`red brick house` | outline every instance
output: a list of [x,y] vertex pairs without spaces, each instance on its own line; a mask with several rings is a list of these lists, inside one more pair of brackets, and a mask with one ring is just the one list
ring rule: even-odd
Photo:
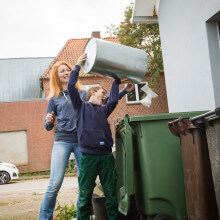
[[[156,99],[153,99],[152,104],[149,108],[143,105],[139,102],[138,91],[136,91],[136,101],[135,98],[129,101],[125,96],[120,100],[118,105],[114,111],[109,118],[109,121],[111,126],[113,137],[114,135],[114,120],[122,117],[126,114],[133,116],[148,114],[152,114],[167,113],[168,109],[165,84],[164,76],[165,75],[161,74],[159,85],[159,89],[155,92],[159,95]],[[65,61],[73,67],[76,62],[78,58],[83,52],[86,42],[90,39],[86,38],[81,39],[72,39],[68,40],[62,49],[50,65],[46,72],[42,77],[43,86],[45,94],[45,97],[47,97],[49,93],[49,75],[53,65],[57,62],[61,61]],[[81,69],[79,78],[81,83],[86,87],[91,85],[95,85],[99,84],[106,88],[108,92],[114,79],[106,78],[89,74],[84,74]],[[102,38],[105,40],[117,43],[120,43],[117,38]],[[92,37],[100,38],[100,32],[93,32]],[[143,82],[149,81],[149,76],[146,75],[143,80]],[[139,90],[137,84],[135,90]],[[121,85],[120,89],[122,89],[124,85]]]
[[0,59],[0,129],[0,161],[12,163],[16,165],[21,173],[33,171],[48,170],[50,166],[50,156],[53,143],[53,134],[46,131],[43,125],[47,104],[47,100],[42,97],[42,92],[40,88],[40,83],[39,79],[48,67],[54,58],[38,57],[32,58],[18,58]]
[[[0,161],[8,159],[6,162],[10,162],[16,164],[21,172],[41,171],[50,169],[50,161],[53,144],[54,130],[49,132],[45,130],[43,124],[45,117],[48,100],[43,97],[47,98],[49,93],[49,74],[54,63],[61,61],[66,61],[73,67],[78,58],[82,53],[88,38],[82,39],[69,39],[56,57],[51,59],[40,73],[37,79],[30,78],[34,81],[38,81],[40,76],[41,83],[44,95],[42,97],[42,94],[36,99],[32,96],[27,99],[17,99],[13,101],[4,101],[0,100],[0,154],[1,152]],[[128,99],[124,96],[110,117],[109,120],[111,126],[113,137],[114,135],[114,120],[124,116],[126,114],[133,116],[137,115],[167,113],[168,111],[164,75],[161,73],[159,90],[155,91],[158,95],[157,99],[153,99],[151,107],[149,108],[139,103],[138,84],[132,98]],[[12,64],[10,59],[6,65],[10,70],[12,74],[19,64],[21,71],[20,78],[13,78],[16,86],[20,84],[21,76],[24,81],[21,91],[26,90],[25,94],[29,95],[34,89],[30,82],[26,83],[26,77],[24,73],[25,72],[29,75],[33,67],[22,60],[14,60],[15,64]],[[113,79],[100,77],[88,74],[84,74],[81,70],[80,75],[80,80],[85,88],[89,85],[103,85],[109,92]],[[43,60],[38,58],[29,61],[33,64],[34,63],[37,68],[42,65]],[[103,38],[106,40],[119,43],[118,38]],[[93,32],[93,36],[100,38],[100,32]],[[0,69],[0,74],[2,74],[4,79],[5,71]],[[149,76],[146,76],[143,81],[149,81]],[[8,81],[4,84],[8,84],[12,82]],[[124,88],[122,84],[120,89]],[[12,89],[10,86],[9,93]],[[23,71],[26,67],[27,71]],[[3,60],[2,62],[7,62]]]

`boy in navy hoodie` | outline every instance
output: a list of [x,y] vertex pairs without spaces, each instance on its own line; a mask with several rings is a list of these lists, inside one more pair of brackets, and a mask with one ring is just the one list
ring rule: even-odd
[[78,213],[77,220],[89,220],[91,212],[91,200],[97,175],[99,175],[100,181],[102,185],[106,200],[106,207],[109,220],[116,220],[118,217],[118,204],[116,194],[115,170],[114,159],[112,152],[113,141],[110,126],[107,119],[113,111],[118,103],[118,98],[120,79],[116,79],[113,83],[111,89],[110,94],[106,103],[106,90],[102,87],[96,87],[89,90],[87,95],[88,99],[88,102],[84,102],[80,97],[77,89],[74,84],[77,82],[81,63],[86,60],[86,54],[82,54],[73,71],[71,71],[68,85],[68,89],[73,107],[76,114],[76,123],[78,139],[82,155],[80,163],[81,165],[79,179],[79,191]]

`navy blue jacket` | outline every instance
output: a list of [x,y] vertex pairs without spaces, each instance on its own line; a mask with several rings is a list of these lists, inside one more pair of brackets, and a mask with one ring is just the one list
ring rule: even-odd
[[108,154],[112,152],[113,141],[110,126],[107,119],[112,112],[115,108],[118,102],[119,97],[118,92],[119,94],[119,88],[120,80],[115,80],[112,85],[109,97],[106,104],[103,106],[99,106],[90,102],[86,102],[81,99],[78,91],[75,86],[76,82],[77,82],[80,68],[77,64],[74,69],[71,71],[68,85],[68,89],[73,107],[75,112],[77,129],[78,141],[80,146],[80,150],[82,153],[95,154]]
[[[71,142],[76,143],[78,142],[77,138],[76,129],[76,125],[75,116],[72,107],[69,94],[67,90],[63,91],[59,97],[53,97],[49,100],[46,114],[49,113],[54,112],[57,120],[57,122],[55,134],[55,140],[60,141]],[[46,121],[45,117],[44,126],[48,131],[52,130],[54,126],[54,122],[50,124]],[[86,91],[83,90],[79,92],[80,96],[83,100],[86,100]]]

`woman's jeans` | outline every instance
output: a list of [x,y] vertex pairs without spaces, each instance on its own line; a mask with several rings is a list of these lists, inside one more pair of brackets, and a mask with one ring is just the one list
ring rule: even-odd
[[80,170],[80,166],[81,152],[79,152],[79,147],[78,143],[72,143],[57,141],[55,141],[54,144],[52,152],[51,165],[51,169],[50,180],[49,185],[44,196],[43,202],[42,202],[39,215],[39,220],[52,220],[53,216],[53,212],[55,207],[57,195],[59,191],[63,181],[67,164],[70,156],[71,152],[74,152],[77,168],[77,174],[79,175]]

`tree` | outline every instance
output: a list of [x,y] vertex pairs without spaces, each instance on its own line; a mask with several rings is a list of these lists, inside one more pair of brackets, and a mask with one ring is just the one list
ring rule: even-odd
[[133,3],[131,3],[125,10],[124,14],[124,18],[123,22],[121,22],[119,26],[112,25],[109,27],[107,27],[107,33],[113,36],[118,37],[121,44],[137,48],[142,49],[146,51],[148,55],[148,70],[150,75],[150,79],[149,86],[153,88],[157,87],[160,73],[163,69],[163,65],[161,45],[160,37],[159,32],[159,28],[158,24],[131,24],[130,20],[131,20],[133,8]]

